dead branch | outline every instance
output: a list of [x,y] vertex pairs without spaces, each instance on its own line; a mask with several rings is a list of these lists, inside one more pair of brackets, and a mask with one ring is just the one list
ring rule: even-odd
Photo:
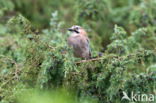
[[100,57],[91,59],[86,60],[82,60],[74,63],[77,65],[83,63],[91,62],[96,61],[98,61],[103,59],[105,58],[98,58]]

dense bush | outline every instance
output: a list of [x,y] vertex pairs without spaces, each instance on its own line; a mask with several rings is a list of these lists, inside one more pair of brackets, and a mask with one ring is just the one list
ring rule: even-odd
[[[156,76],[155,72],[156,68],[156,11],[156,0],[129,0],[125,1],[121,0],[116,1],[112,0],[92,0],[88,1],[80,0],[75,1],[69,0],[62,0],[61,2],[57,0],[47,0],[47,3],[43,0],[0,0],[0,103],[15,103],[18,95],[30,89],[47,90],[53,90],[57,88],[64,88],[75,91],[76,98],[82,103],[84,103],[85,96],[86,97],[92,98],[100,103],[126,103],[129,101],[121,101],[123,90],[129,94],[131,91],[145,93],[155,93],[156,83]],[[81,59],[73,57],[72,50],[67,46],[66,41],[69,32],[66,32],[66,27],[76,24],[85,27],[91,40],[92,55],[97,56],[100,51],[103,52],[103,56],[98,58],[94,61],[89,60],[84,62]]]

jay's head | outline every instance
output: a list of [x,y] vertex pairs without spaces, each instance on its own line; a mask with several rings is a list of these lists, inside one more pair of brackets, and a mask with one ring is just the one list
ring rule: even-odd
[[80,34],[85,34],[86,36],[86,31],[81,27],[77,25],[75,25],[70,28],[68,28],[69,31],[73,33]]

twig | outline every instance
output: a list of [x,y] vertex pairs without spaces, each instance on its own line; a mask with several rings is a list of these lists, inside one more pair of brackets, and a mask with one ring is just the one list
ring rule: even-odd
[[97,57],[99,58],[87,59],[89,60],[83,60],[76,62],[77,65],[82,63],[93,62],[91,61],[96,61],[101,60],[106,58],[101,58]]
[[4,87],[5,85],[14,79],[14,77],[11,78],[5,82],[0,86],[0,88]]
[[19,74],[22,70],[19,69],[19,65],[16,63],[17,62],[8,57],[6,57],[2,55],[0,55],[0,57],[1,57],[7,60],[11,61],[11,64],[12,62],[15,66],[15,70],[13,74],[14,74],[14,76],[2,84],[0,88],[1,88],[14,79],[19,79]]

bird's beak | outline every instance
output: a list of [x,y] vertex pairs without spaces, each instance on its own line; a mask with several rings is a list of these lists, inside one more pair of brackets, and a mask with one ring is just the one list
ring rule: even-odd
[[71,28],[68,28],[68,31],[75,31]]

